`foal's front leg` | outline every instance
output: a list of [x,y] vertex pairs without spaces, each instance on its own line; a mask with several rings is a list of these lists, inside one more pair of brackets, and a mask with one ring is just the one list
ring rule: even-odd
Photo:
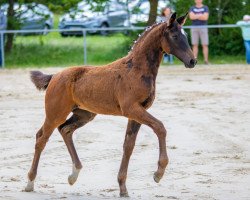
[[126,186],[127,171],[130,157],[132,153],[135,143],[137,134],[141,126],[142,125],[136,122],[137,121],[129,120],[128,123],[125,138],[123,148],[124,151],[123,156],[121,163],[119,172],[118,177],[118,181],[120,188],[120,196],[123,197],[128,197],[128,194]]
[[168,162],[168,158],[166,148],[166,135],[167,133],[163,123],[154,117],[149,113],[140,105],[137,105],[137,104],[126,109],[129,111],[123,113],[125,116],[136,121],[141,124],[144,124],[152,128],[153,130],[156,134],[158,138],[159,144],[159,155],[158,168],[156,172],[154,174],[154,181],[158,183],[164,174],[166,166],[167,166]]

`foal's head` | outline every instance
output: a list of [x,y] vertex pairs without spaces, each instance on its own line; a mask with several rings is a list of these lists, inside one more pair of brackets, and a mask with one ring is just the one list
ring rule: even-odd
[[187,37],[182,27],[184,24],[186,20],[187,16],[187,14],[183,16],[176,19],[176,13],[173,13],[170,18],[165,27],[164,30],[163,38],[161,42],[162,48],[166,53],[168,53],[172,54],[178,58],[184,63],[187,68],[193,68],[196,64],[197,62],[189,45]]

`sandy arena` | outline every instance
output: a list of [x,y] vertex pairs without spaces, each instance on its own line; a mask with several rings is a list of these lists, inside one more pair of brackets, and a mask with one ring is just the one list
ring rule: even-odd
[[[199,66],[192,70],[181,67],[161,67],[157,79],[157,92],[156,99],[149,112],[159,119],[163,121],[168,131],[167,145],[170,162],[163,178],[159,184],[155,183],[153,179],[153,173],[157,169],[158,151],[158,143],[156,135],[147,126],[142,126],[138,136],[135,149],[130,161],[127,182],[128,191],[131,199],[152,199],[217,200],[246,200],[250,198],[250,67],[245,65],[222,65],[220,66]],[[77,131],[74,136],[76,148],[83,165],[78,181],[72,186],[68,185],[67,178],[71,171],[72,163],[68,152],[60,134],[55,130],[42,155],[35,184],[35,192],[28,193],[22,192],[27,182],[27,174],[33,157],[36,131],[41,127],[44,117],[44,92],[38,92],[29,79],[29,70],[0,70],[0,195],[0,199],[8,200],[17,199],[84,199],[88,200],[103,199],[119,199],[119,187],[117,181],[117,175],[122,155],[122,146],[127,122],[127,118],[99,115],[93,121]],[[40,70],[47,73],[54,73],[62,69],[56,68],[50,68]]]

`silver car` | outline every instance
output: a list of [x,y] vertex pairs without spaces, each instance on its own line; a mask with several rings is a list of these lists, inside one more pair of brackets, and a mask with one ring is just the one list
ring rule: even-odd
[[[45,31],[42,33],[46,34],[48,29],[52,29],[53,27],[53,14],[45,5],[41,4],[37,4],[33,3],[29,4],[19,4],[15,3],[14,6],[15,15],[19,20],[20,25],[19,29],[24,30],[39,30],[43,29]],[[1,6],[1,11],[2,9],[4,13],[7,17],[8,4],[5,4]]]
[[[71,29],[92,28],[98,28],[117,27],[121,27],[128,26],[128,16],[126,6],[125,4],[117,2],[109,2],[105,4],[103,9],[100,11],[95,10],[90,8],[92,7],[84,1],[83,1],[78,4],[77,9],[73,9],[68,13],[64,14],[60,19],[59,25],[59,29],[62,29],[61,34],[62,36],[75,35],[82,35],[82,31],[68,31],[64,29]],[[105,35],[109,32],[105,30],[99,32],[100,34]],[[96,33],[99,31],[94,30],[90,30],[89,33]]]

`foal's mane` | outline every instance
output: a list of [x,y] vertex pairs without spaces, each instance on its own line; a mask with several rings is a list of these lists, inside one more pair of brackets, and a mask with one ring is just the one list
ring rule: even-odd
[[146,27],[144,31],[140,34],[139,33],[138,37],[134,42],[130,50],[131,53],[133,50],[140,41],[141,43],[141,40],[145,38],[151,31],[160,25],[164,23],[166,23],[166,21],[160,21],[162,22],[154,23],[153,25]]

